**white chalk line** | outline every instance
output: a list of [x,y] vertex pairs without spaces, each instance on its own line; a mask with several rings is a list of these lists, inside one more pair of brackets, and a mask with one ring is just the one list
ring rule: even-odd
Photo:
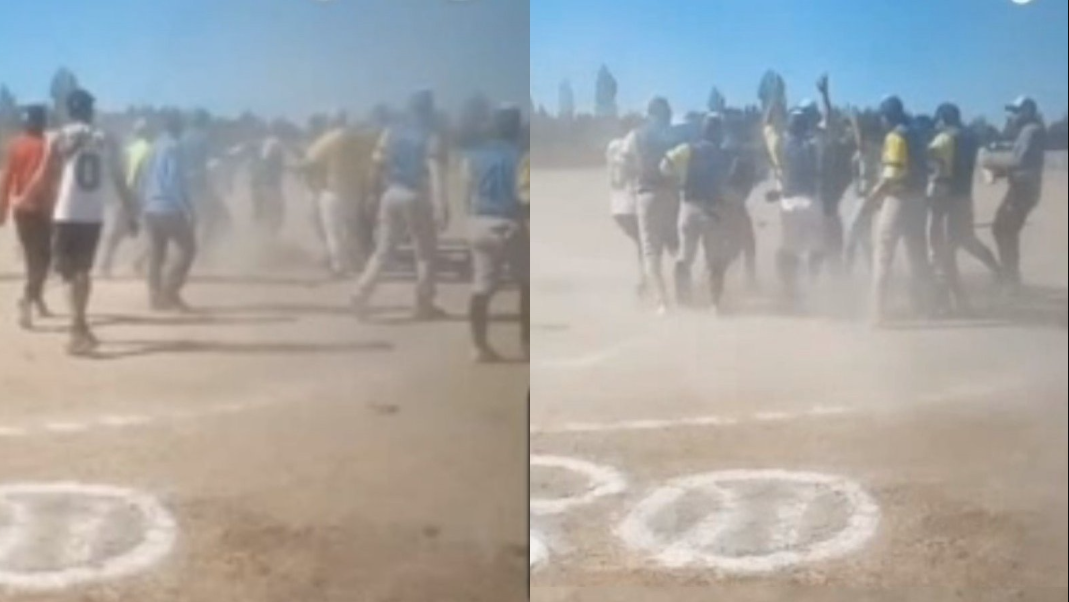
[[604,364],[645,343],[649,337],[636,337],[620,343],[606,347],[598,351],[579,356],[568,358],[537,361],[533,364],[532,369],[567,370],[579,370],[593,367],[600,364]]
[[963,383],[951,386],[941,392],[923,393],[915,396],[913,403],[888,407],[853,407],[842,405],[817,404],[799,411],[761,411],[739,416],[711,415],[669,419],[641,419],[610,422],[571,422],[553,426],[531,426],[530,435],[588,434],[649,431],[676,429],[732,427],[795,422],[824,418],[846,417],[867,414],[893,413],[921,409],[935,405],[949,405],[962,400],[1003,395],[1017,395],[1044,382],[1039,377],[1030,377],[985,384],[973,383]]
[[532,427],[529,432],[533,435],[572,434],[586,434],[695,428],[734,427],[755,424],[798,421],[807,419],[845,416],[859,413],[859,410],[843,406],[818,406],[799,412],[759,412],[745,416],[726,416],[712,415],[674,419],[655,419],[635,420],[606,423],[579,422],[547,427]]
[[99,537],[113,508],[101,499],[96,499],[84,509],[85,515],[71,522],[65,543],[60,552],[60,563],[69,566],[76,566],[91,562],[94,556]]
[[624,492],[627,487],[626,478],[616,469],[577,459],[555,456],[531,455],[529,464],[531,468],[539,467],[565,470],[582,475],[589,481],[586,489],[580,494],[556,498],[530,498],[530,512],[535,515],[542,516],[561,514],[575,507],[589,504],[601,498],[612,496]]
[[[117,557],[97,562],[84,562],[52,571],[18,572],[3,569],[0,563],[0,592],[6,589],[36,592],[57,591],[77,585],[107,581],[128,577],[147,570],[164,559],[176,545],[178,528],[175,520],[159,501],[148,495],[117,487],[70,483],[0,485],[0,507],[10,507],[15,509],[5,531],[9,532],[0,543],[0,562],[11,556],[32,526],[34,518],[26,505],[17,503],[16,498],[31,496],[72,496],[111,501],[117,506],[136,511],[142,520],[142,538],[132,549]],[[70,525],[68,545],[60,554],[68,560],[75,561],[87,552],[86,544],[76,541],[100,531],[107,513],[91,509],[88,515]]]
[[20,425],[0,425],[0,441],[7,439],[21,439],[51,436],[55,437],[83,435],[110,430],[155,427],[219,416],[229,416],[280,405],[283,401],[262,401],[243,403],[229,403],[196,410],[175,410],[152,415],[144,414],[111,414],[76,420],[50,420],[34,424]]

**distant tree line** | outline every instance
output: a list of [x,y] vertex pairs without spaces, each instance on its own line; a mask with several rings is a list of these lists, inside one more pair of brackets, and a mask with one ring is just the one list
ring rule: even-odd
[[[261,137],[268,130],[285,142],[299,146],[328,127],[332,117],[324,114],[311,114],[302,124],[288,119],[268,119],[247,111],[235,117],[218,116],[199,109],[181,109],[186,115],[200,114],[208,119],[214,143],[221,147],[236,145]],[[484,96],[476,94],[456,116],[440,111],[438,117],[439,131],[455,146],[462,146],[481,135],[484,123],[493,107],[492,101]],[[111,111],[101,111],[99,119],[104,129],[121,136],[130,131],[137,120],[142,119],[157,124],[164,112],[178,110],[174,107],[163,107],[144,104]],[[79,84],[78,77],[68,69],[59,68],[53,77],[48,91],[50,123],[53,127],[67,121],[65,99]],[[0,84],[0,148],[6,148],[8,139],[19,131],[21,106],[9,89]],[[389,107],[380,104],[373,111],[387,118],[394,114]],[[361,121],[366,115],[349,115],[351,124]],[[603,79],[603,86],[609,89],[611,83]]]

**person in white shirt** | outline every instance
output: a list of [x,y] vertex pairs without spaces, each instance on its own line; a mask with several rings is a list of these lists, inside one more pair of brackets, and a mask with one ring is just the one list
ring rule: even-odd
[[637,262],[639,277],[637,292],[640,298],[646,293],[646,280],[642,249],[639,234],[638,214],[633,181],[628,175],[626,151],[627,140],[625,136],[612,140],[608,145],[606,154],[610,191],[610,209],[613,220],[634,246]]
[[[79,357],[90,353],[100,344],[89,328],[87,313],[92,288],[91,275],[100,239],[108,199],[116,194],[127,209],[125,215],[136,216],[136,201],[125,179],[122,157],[118,144],[94,124],[95,100],[91,94],[79,89],[68,95],[67,108],[71,122],[55,133],[50,142],[46,164],[59,175],[58,192],[53,215],[55,264],[57,271],[67,286],[72,315],[68,352]],[[131,217],[128,227],[131,234],[137,234],[137,220]]]

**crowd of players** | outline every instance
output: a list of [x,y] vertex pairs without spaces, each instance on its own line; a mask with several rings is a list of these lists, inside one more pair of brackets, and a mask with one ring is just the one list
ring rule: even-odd
[[25,261],[26,281],[17,311],[20,325],[30,331],[36,320],[52,316],[45,299],[45,284],[53,268],[65,285],[71,312],[69,354],[91,355],[100,343],[91,328],[88,311],[94,273],[111,276],[122,241],[137,240],[135,268],[146,280],[151,311],[191,312],[183,293],[200,251],[235,236],[230,200],[239,168],[245,171],[254,230],[267,241],[277,237],[286,219],[286,185],[290,176],[299,181],[310,204],[331,276],[357,280],[351,302],[357,317],[367,317],[372,296],[401,244],[410,243],[416,261],[415,319],[432,320],[444,315],[436,304],[436,277],[439,266],[439,236],[450,222],[449,170],[458,169],[474,278],[468,309],[476,361],[486,362],[501,360],[488,341],[489,310],[492,297],[508,279],[519,285],[521,334],[524,352],[529,353],[529,129],[519,108],[473,101],[465,111],[459,131],[443,132],[432,92],[416,92],[400,115],[380,106],[364,122],[352,123],[344,112],[314,122],[297,140],[279,124],[261,128],[234,144],[220,145],[208,113],[167,110],[132,123],[123,141],[98,123],[95,99],[86,89],[75,89],[66,97],[61,120],[42,104],[21,109],[21,132],[9,142],[0,171],[0,226],[13,221]]
[[[774,184],[766,199],[779,205],[782,224],[776,259],[782,301],[789,309],[799,308],[806,283],[824,271],[840,276],[848,274],[861,255],[871,261],[870,318],[874,326],[884,325],[894,313],[889,306],[892,269],[898,248],[904,245],[910,270],[910,296],[915,317],[966,315],[972,310],[958,271],[958,251],[968,252],[990,269],[999,290],[1010,294],[1021,288],[1020,238],[1026,220],[1041,200],[1046,146],[1044,124],[1035,100],[1023,96],[1007,106],[1009,118],[1004,142],[984,149],[963,121],[960,109],[953,103],[942,103],[931,117],[910,115],[900,97],[886,97],[872,116],[836,110],[830,98],[828,77],[822,77],[817,85],[822,102],[805,101],[789,109],[782,80],[774,81],[762,98],[764,115],[760,133],[750,132],[739,112],[725,107],[705,114],[689,114],[683,124],[674,124],[668,100],[658,97],[649,102],[645,123],[610,143],[607,152],[614,218],[635,246],[639,261],[640,289],[662,315],[672,307],[694,304],[690,272],[700,249],[704,252],[713,311],[721,310],[726,274],[740,256],[744,256],[750,282],[756,286],[756,235],[746,202],[768,168]],[[1007,189],[992,226],[997,256],[977,237],[973,213],[973,189],[979,167],[989,181],[1006,180]],[[841,204],[852,184],[860,200],[849,220],[843,219]],[[674,263],[674,290],[670,290],[662,264],[667,254]]]

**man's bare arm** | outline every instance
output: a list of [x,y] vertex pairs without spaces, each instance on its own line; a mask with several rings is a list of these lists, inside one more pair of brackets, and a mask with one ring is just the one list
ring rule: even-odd
[[823,75],[818,81],[817,86],[821,96],[822,119],[824,129],[830,133],[837,135],[838,131],[836,115],[830,95],[830,80],[827,75]]

